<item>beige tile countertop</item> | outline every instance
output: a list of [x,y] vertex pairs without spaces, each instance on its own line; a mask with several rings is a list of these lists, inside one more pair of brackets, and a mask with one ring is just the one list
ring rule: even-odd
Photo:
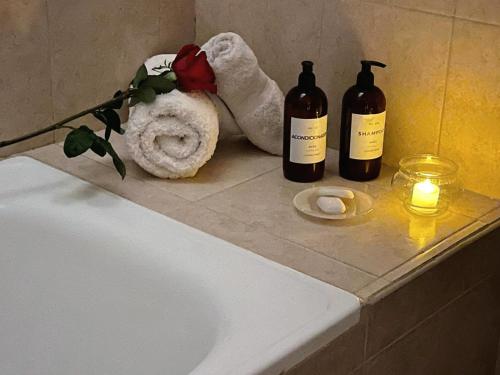
[[29,151],[27,155],[102,187],[128,199],[275,261],[354,293],[367,303],[372,303],[456,251],[475,238],[500,225],[500,202],[468,191],[442,216],[435,218],[416,217],[406,211],[391,191],[390,182],[393,170],[385,166],[379,179],[366,183],[352,182],[337,176],[337,151],[329,150],[325,178],[314,185],[340,185],[364,191],[376,198],[373,212],[360,218],[343,221],[328,221],[310,218],[298,213],[293,206],[292,200],[296,193],[313,185],[290,182],[283,177],[280,158],[259,151],[242,137],[219,142],[215,155],[194,178],[174,181],[155,178],[138,167],[127,154],[123,138],[115,135],[111,141],[127,166],[128,175],[123,183],[115,171],[109,158],[102,158],[89,153],[71,160],[65,157],[60,143]]

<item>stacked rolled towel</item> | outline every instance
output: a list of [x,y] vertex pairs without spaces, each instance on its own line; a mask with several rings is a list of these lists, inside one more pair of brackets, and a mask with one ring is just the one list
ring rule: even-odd
[[[173,90],[167,94],[158,95],[153,103],[149,104],[139,103],[130,111],[126,134],[126,142],[132,158],[144,169],[155,176],[174,179],[194,176],[197,172],[212,156],[215,149],[219,131],[217,111],[209,97],[204,92],[185,93],[177,90]],[[154,74],[153,67],[161,64],[156,64],[159,59],[150,59],[146,65],[150,74]]]
[[271,154],[282,155],[283,113],[284,97],[276,82],[272,80],[260,69],[255,54],[239,35],[230,32],[220,34],[213,37],[200,48],[206,52],[208,61],[215,73],[219,96],[227,105],[231,111],[239,127],[252,143]]

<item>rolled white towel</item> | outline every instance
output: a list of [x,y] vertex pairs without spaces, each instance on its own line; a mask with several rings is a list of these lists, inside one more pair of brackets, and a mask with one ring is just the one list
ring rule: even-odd
[[231,32],[216,35],[201,47],[206,52],[208,61],[215,73],[219,96],[227,105],[234,116],[239,127],[252,143],[258,147],[270,153],[280,155],[282,154],[283,115],[284,97],[277,84],[266,75],[259,66],[255,55],[251,49],[240,36]]
[[[216,95],[206,92],[216,107],[219,119],[219,139],[229,136],[242,134],[242,132],[235,120],[233,115],[222,100]],[[144,63],[150,75],[156,75],[161,73],[162,70],[154,69],[163,66],[174,61],[176,54],[160,54],[151,57]],[[131,109],[133,112],[133,107]]]
[[231,136],[243,134],[236,121],[233,115],[229,109],[226,105],[217,95],[207,92],[207,94],[210,98],[215,106],[219,117],[219,140]]
[[174,179],[194,176],[197,172],[213,155],[218,137],[218,119],[215,107],[206,94],[201,92],[185,93],[177,90],[173,90],[167,94],[157,95],[156,100],[150,104],[138,103],[130,114],[126,134],[126,142],[130,153],[137,164],[150,173],[158,177]]

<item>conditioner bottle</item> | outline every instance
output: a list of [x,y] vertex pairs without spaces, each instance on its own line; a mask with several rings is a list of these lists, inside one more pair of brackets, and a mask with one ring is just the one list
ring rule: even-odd
[[303,69],[299,76],[298,85],[290,90],[285,99],[283,153],[283,171],[286,178],[293,181],[302,182],[311,182],[321,179],[324,174],[326,151],[327,117],[327,99],[325,94],[316,84],[313,72],[313,63],[309,61],[302,61]]
[[348,89],[343,98],[342,103],[339,168],[340,175],[348,180],[364,181],[375,179],[379,176],[382,159],[386,112],[386,100],[382,91],[374,85],[374,76],[371,70],[371,66],[385,67],[385,64],[375,61],[361,61],[362,69],[357,76],[357,81],[355,85]]

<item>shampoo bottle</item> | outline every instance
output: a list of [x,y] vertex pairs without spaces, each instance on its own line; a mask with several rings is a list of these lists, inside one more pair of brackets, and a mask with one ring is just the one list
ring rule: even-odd
[[316,84],[313,72],[313,63],[309,61],[302,61],[303,70],[298,79],[298,85],[290,90],[285,99],[284,121],[283,156],[283,171],[286,178],[293,181],[302,182],[311,182],[321,179],[324,174],[326,151],[327,117],[327,99],[325,94]]
[[385,67],[385,64],[375,61],[361,61],[362,69],[357,76],[357,81],[355,85],[348,89],[343,98],[342,103],[339,168],[340,175],[348,180],[364,181],[375,179],[380,174],[384,138],[386,110],[386,100],[382,91],[374,85],[374,76],[371,70],[371,66]]

